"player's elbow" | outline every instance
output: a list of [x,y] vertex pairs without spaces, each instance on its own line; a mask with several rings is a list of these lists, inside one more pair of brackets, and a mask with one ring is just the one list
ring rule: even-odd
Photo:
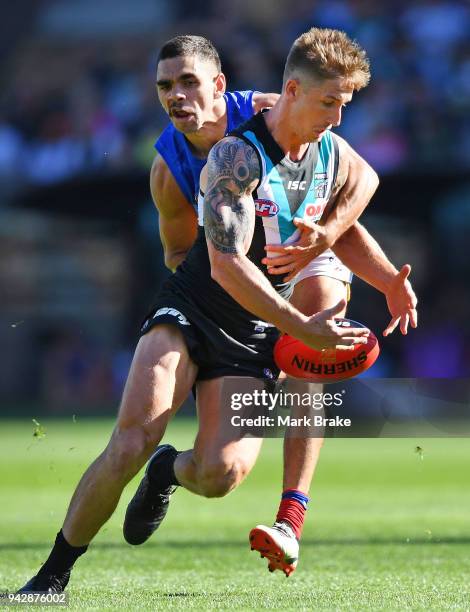
[[166,267],[170,270],[174,272],[176,269],[184,260],[187,252],[185,251],[165,251],[164,258],[164,262]]
[[211,276],[212,280],[213,280],[222,286],[223,286],[223,275],[222,271],[218,267],[211,264]]
[[360,162],[361,166],[359,169],[360,174],[362,175],[367,182],[367,186],[370,198],[374,194],[378,187],[380,182],[379,177],[377,173],[365,160],[361,159]]
[[210,254],[211,274],[212,279],[216,282],[223,288],[228,291],[234,274],[235,263],[236,255],[229,253],[224,253],[217,251]]
[[173,272],[176,270],[177,266],[176,260],[173,256],[169,256],[165,255],[164,262],[167,269]]
[[211,276],[214,281],[228,293],[230,294],[231,286],[232,286],[231,282],[231,278],[227,271],[227,270],[216,267],[211,267]]
[[372,193],[374,193],[377,189],[379,185],[380,181],[378,174],[371,167],[370,170],[370,181]]
[[211,278],[223,287],[225,287],[227,280],[228,273],[227,266],[227,258],[222,255],[216,255],[218,254],[210,256],[211,272]]

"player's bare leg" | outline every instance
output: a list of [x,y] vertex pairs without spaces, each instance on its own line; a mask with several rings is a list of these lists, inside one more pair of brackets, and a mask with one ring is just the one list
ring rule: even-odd
[[158,448],[148,463],[145,475],[127,509],[124,524],[124,537],[130,543],[136,545],[144,543],[158,528],[166,515],[170,497],[177,486],[183,486],[194,493],[207,497],[220,497],[225,495],[238,485],[252,468],[259,453],[262,439],[242,438],[237,431],[230,426],[231,407],[222,398],[224,378],[197,382],[197,402],[199,429],[193,449],[181,453],[168,444]]
[[[309,437],[305,429],[296,435],[295,429],[286,431],[284,442],[284,459],[283,492],[281,502],[274,527],[259,525],[250,532],[251,548],[262,552],[269,560],[268,569],[272,571],[279,569],[289,576],[296,568],[298,557],[298,541],[301,535],[311,482],[319,457],[323,441],[323,437]],[[347,298],[348,287],[341,281],[325,276],[313,276],[304,279],[297,284],[290,302],[305,314],[309,315],[334,305],[341,299]],[[306,383],[290,379],[285,390],[307,392]],[[298,419],[304,415],[305,407],[293,405],[291,416]],[[310,383],[307,391],[312,394],[322,391],[322,385]]]
[[230,417],[234,415],[222,394],[224,378],[205,381],[197,383],[197,399],[199,428],[193,449],[179,455],[175,462],[175,474],[179,482],[186,488],[197,494],[207,497],[222,497],[238,486],[254,466],[262,444],[262,438],[241,437],[235,429],[230,426]]
[[[284,466],[283,489],[298,489],[308,493],[323,442],[323,438],[293,437],[287,433],[284,444]],[[342,299],[347,299],[349,290],[347,285],[341,281],[325,276],[312,276],[304,279],[296,284],[293,295],[289,301],[304,314],[310,315],[331,307]],[[322,391],[322,385],[309,383],[309,391],[313,393]],[[301,416],[302,407],[294,406],[293,416]],[[345,310],[338,316],[344,316]],[[295,385],[297,381],[291,381]],[[302,383],[304,388],[306,383]]]
[[189,357],[185,343],[179,331],[173,326],[156,326],[139,340],[124,392],[116,426],[106,449],[88,469],[82,478],[71,501],[64,524],[63,531],[68,542],[76,547],[88,544],[100,528],[109,518],[117,505],[124,486],[130,481],[146,462],[165,432],[169,419],[187,397],[196,376],[197,368]]
[[197,369],[189,356],[181,334],[174,326],[158,326],[141,338],[137,347],[124,392],[116,426],[107,447],[88,469],[80,481],[71,501],[62,530],[59,534],[51,554],[36,576],[23,588],[30,591],[47,590],[59,591],[65,589],[74,561],[85,551],[88,544],[114,511],[124,487],[146,462],[163,435],[169,419],[187,396],[197,374]]

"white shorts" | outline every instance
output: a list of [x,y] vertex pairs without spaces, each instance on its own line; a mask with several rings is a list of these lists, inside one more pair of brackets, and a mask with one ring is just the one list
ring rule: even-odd
[[352,280],[353,274],[340,260],[331,249],[328,249],[315,259],[310,262],[298,273],[294,279],[294,284],[306,278],[314,276],[327,276],[349,284]]

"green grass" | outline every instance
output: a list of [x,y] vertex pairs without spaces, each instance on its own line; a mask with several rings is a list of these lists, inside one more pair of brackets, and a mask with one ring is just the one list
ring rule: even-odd
[[[249,551],[247,533],[254,524],[273,521],[280,491],[282,440],[267,440],[255,470],[239,489],[224,499],[201,499],[181,489],[175,494],[167,520],[148,544],[135,548],[125,545],[121,533],[124,511],[138,480],[126,488],[116,513],[100,533],[89,551],[76,565],[69,588],[71,609],[117,610],[197,609],[396,610],[470,610],[470,489],[468,482],[470,455],[467,439],[330,440],[326,442],[318,470],[302,543],[298,570],[287,580],[281,573],[268,574],[265,561]],[[33,423],[0,421],[0,591],[17,589],[34,573],[48,554],[52,540],[59,529],[74,486],[87,465],[106,444],[111,421],[76,420],[45,422],[46,434],[42,439],[33,438]],[[182,448],[190,446],[196,425],[190,421],[175,421],[166,438]],[[422,457],[414,450],[418,443],[423,449]]]

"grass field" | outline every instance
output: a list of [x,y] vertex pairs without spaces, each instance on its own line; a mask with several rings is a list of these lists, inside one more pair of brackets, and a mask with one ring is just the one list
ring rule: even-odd
[[[255,470],[239,489],[224,499],[202,499],[180,490],[175,494],[168,517],[152,540],[142,547],[131,548],[122,540],[121,529],[124,511],[138,480],[126,488],[116,513],[100,533],[88,553],[77,562],[69,588],[71,609],[117,610],[195,609],[398,610],[470,610],[470,489],[469,485],[470,449],[466,439],[331,440],[326,443],[315,480],[298,569],[288,580],[281,573],[269,574],[265,561],[249,551],[247,536],[250,528],[259,522],[272,522],[279,499],[281,466],[281,440],[267,440]],[[83,470],[104,446],[111,428],[111,421],[45,421],[46,436],[34,439],[32,422],[0,422],[0,591],[13,591],[31,577],[48,554],[52,540],[60,527],[71,492]],[[195,425],[192,421],[175,421],[166,437],[181,448],[190,447]],[[417,444],[423,448],[423,454],[414,452]]]

